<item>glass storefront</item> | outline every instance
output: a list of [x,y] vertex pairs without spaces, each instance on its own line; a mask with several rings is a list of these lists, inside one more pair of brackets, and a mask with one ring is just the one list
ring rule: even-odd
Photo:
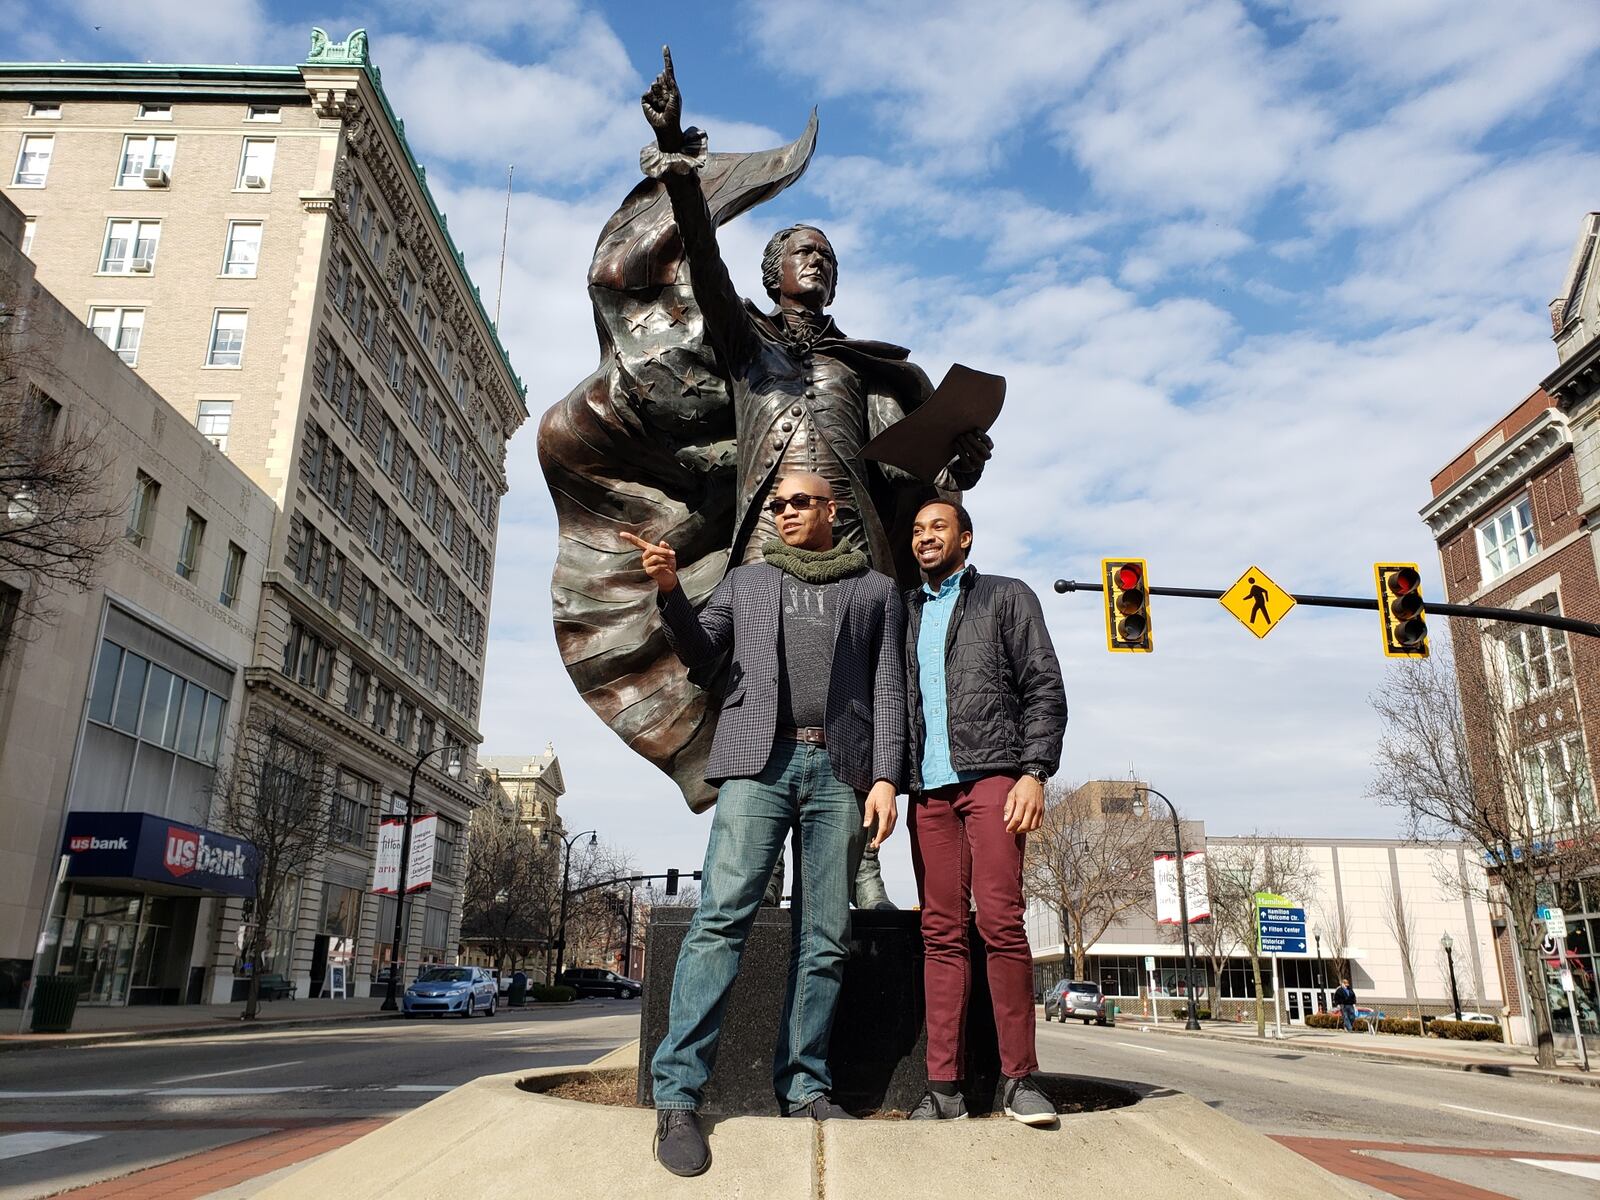
[[180,1003],[187,972],[187,955],[195,912],[195,902],[169,896],[113,892],[69,886],[58,899],[47,936],[42,972],[77,977],[81,1004]]
[[[1538,898],[1540,903],[1557,905],[1563,909],[1567,928],[1565,966],[1572,974],[1578,1021],[1586,1038],[1600,1036],[1600,992],[1597,988],[1595,948],[1600,944],[1600,877],[1572,882],[1559,887],[1542,884]],[[1561,979],[1562,962],[1554,942],[1548,939],[1543,942],[1540,953],[1553,1030],[1558,1036],[1573,1037],[1572,1012]]]

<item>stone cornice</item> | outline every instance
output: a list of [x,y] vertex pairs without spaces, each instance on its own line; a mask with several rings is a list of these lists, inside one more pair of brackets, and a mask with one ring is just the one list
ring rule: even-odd
[[1572,444],[1571,434],[1565,417],[1553,409],[1547,409],[1529,425],[1421,510],[1420,514],[1438,541],[1443,540],[1498,496],[1524,481],[1539,467]]
[[1600,388],[1600,337],[1596,337],[1548,376],[1541,385],[1544,391],[1554,399],[1562,410],[1569,413],[1595,395]]

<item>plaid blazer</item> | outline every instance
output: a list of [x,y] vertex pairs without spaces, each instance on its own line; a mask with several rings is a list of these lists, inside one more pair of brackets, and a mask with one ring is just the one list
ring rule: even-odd
[[[781,570],[760,561],[730,571],[697,615],[680,587],[657,598],[668,640],[683,663],[693,668],[730,650],[732,656],[706,774],[709,783],[759,775],[770,757],[777,727]],[[833,772],[842,782],[863,793],[881,778],[904,790],[906,770],[906,715],[904,652],[905,608],[894,581],[874,570],[841,580],[839,602],[835,607],[835,643],[824,725]]]

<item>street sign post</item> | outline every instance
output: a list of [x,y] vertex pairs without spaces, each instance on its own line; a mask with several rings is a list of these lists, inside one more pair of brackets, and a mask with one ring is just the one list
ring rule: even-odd
[[1296,599],[1277,585],[1258,567],[1252,566],[1229,588],[1218,598],[1221,605],[1234,616],[1259,639],[1267,635],[1296,603]]
[[1535,916],[1544,924],[1547,938],[1553,943],[1560,986],[1565,994],[1571,1022],[1578,1048],[1581,1070],[1589,1071],[1588,1053],[1580,1022],[1577,1002],[1575,981],[1570,965],[1566,943],[1567,929],[1564,910],[1556,906],[1538,905]]
[[1303,954],[1307,952],[1307,926],[1305,910],[1297,907],[1277,906],[1260,906],[1257,910],[1259,949],[1261,953],[1288,953]]
[[1565,918],[1564,909],[1552,906],[1540,905],[1536,911],[1538,918],[1546,925],[1546,935],[1553,939],[1563,939],[1568,936]]

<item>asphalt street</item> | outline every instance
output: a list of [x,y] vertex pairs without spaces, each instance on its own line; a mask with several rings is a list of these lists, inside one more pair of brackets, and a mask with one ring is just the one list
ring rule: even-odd
[[[272,1030],[197,1038],[160,1038],[108,1046],[0,1054],[0,1200],[20,1200],[119,1177],[185,1156],[296,1128],[365,1130],[364,1122],[387,1121],[479,1075],[540,1067],[585,1064],[637,1036],[639,1001],[591,1000],[554,1008],[502,1009],[494,1018],[431,1018],[353,1023],[328,1028]],[[247,1186],[215,1195],[249,1195]]]
[[[1559,1156],[1600,1157],[1600,1089],[1476,1074],[1409,1063],[1371,1061],[1315,1052],[1300,1052],[1280,1044],[1239,1044],[1140,1031],[1136,1024],[1105,1027],[1041,1023],[1038,1038],[1042,1069],[1170,1088],[1188,1093],[1224,1113],[1305,1153],[1308,1139],[1327,1140],[1316,1149],[1357,1155],[1359,1161],[1395,1165],[1433,1175],[1456,1185],[1438,1195],[1475,1195],[1461,1189],[1474,1186],[1491,1195],[1548,1200],[1592,1200],[1600,1191],[1600,1162],[1571,1162]],[[1337,1143],[1381,1144],[1385,1149],[1346,1149]]]

